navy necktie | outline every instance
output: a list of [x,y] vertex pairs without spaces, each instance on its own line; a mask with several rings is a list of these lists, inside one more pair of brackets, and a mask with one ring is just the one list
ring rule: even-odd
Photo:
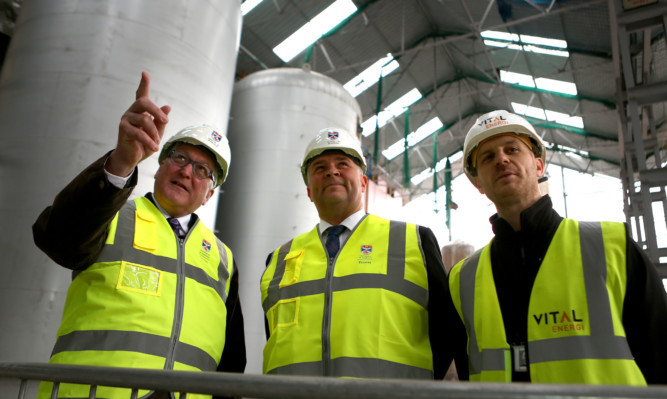
[[167,219],[175,234],[180,238],[184,238],[185,236],[185,232],[177,218],[169,218]]
[[330,226],[326,231],[328,232],[327,238],[325,244],[328,254],[330,258],[334,258],[340,247],[339,235],[347,228],[343,225]]

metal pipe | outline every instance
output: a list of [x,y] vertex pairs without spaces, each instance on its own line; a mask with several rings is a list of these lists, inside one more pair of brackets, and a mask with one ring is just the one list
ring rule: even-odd
[[624,398],[628,399],[649,398],[667,398],[667,386],[633,387],[626,386],[550,384],[448,382],[427,380],[355,380],[325,377],[255,375],[228,373],[157,370],[30,363],[14,363],[0,362],[0,377],[10,377],[37,380],[60,381],[70,383],[79,383],[180,392],[220,395],[232,395],[257,398],[300,398],[337,399],[343,397],[361,397],[371,399],[428,399],[432,398],[465,399],[525,399]]

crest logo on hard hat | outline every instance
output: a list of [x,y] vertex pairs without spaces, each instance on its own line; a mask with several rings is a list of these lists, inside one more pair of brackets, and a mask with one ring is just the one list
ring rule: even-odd
[[220,142],[222,139],[222,135],[215,131],[214,130],[211,134],[211,140],[216,143]]
[[339,137],[339,133],[336,131],[329,131],[327,136],[329,140],[337,140]]

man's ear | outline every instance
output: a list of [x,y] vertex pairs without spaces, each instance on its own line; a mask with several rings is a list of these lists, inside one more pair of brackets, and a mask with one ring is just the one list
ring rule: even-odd
[[536,166],[537,178],[539,178],[543,176],[545,172],[545,165],[544,160],[540,157],[536,157]]
[[307,188],[307,194],[309,198],[311,201],[312,203],[313,201],[313,200],[311,196],[310,188],[308,186]]
[[361,178],[361,193],[366,192],[367,187],[368,183],[368,177],[365,175],[367,174],[362,173]]
[[215,191],[215,187],[214,187],[209,190],[202,203],[202,206],[206,204],[211,197]]

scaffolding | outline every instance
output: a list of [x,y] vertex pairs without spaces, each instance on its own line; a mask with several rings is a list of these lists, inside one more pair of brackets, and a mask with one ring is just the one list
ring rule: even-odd
[[667,28],[667,4],[653,0],[609,0],[616,76],[619,135],[621,150],[621,177],[624,193],[624,209],[627,221],[631,227],[635,238],[658,268],[662,277],[667,279],[667,248],[658,243],[658,233],[666,231],[667,201],[666,189],[667,183],[667,171],[665,167],[665,134],[659,135],[658,130],[665,121],[654,118],[654,107],[662,107],[667,100],[667,64],[664,57]]

